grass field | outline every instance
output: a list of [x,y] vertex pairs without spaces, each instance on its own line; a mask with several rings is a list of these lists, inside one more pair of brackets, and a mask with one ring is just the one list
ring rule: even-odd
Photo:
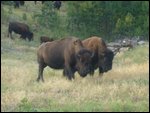
[[44,71],[44,76],[45,82],[43,83],[41,82],[37,83],[36,80],[38,72],[37,56],[36,55],[37,49],[40,43],[38,37],[41,35],[36,33],[34,42],[30,42],[23,40],[19,39],[19,35],[13,34],[14,40],[7,38],[7,24],[1,24],[1,82],[1,111],[65,111],[127,111],[149,111],[149,44],[138,46],[132,50],[117,54],[114,59],[113,64],[113,69],[105,74],[101,79],[98,75],[98,70],[96,70],[94,76],[89,76],[82,78],[75,72],[75,79],[72,81],[67,80],[62,74],[62,70],[54,70],[48,67]]

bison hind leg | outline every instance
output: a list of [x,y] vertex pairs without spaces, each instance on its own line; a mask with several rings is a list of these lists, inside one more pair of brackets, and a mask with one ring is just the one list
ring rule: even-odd
[[44,83],[43,72],[43,71],[46,66],[45,64],[39,64],[39,71],[37,81],[38,83],[41,78]]

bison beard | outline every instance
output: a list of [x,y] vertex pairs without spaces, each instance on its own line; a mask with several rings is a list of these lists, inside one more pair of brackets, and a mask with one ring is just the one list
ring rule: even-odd
[[90,69],[90,65],[92,54],[92,53],[84,48],[81,41],[77,38],[73,37],[70,38],[67,38],[59,40],[57,40],[50,42],[43,43],[39,48],[37,53],[39,66],[39,72],[37,80],[38,82],[41,78],[43,82],[44,81],[43,76],[43,71],[46,66],[48,66],[55,69],[63,69],[63,74],[68,77],[69,81],[70,80],[74,78],[74,74],[77,70],[80,75],[80,76],[84,77],[89,73]]

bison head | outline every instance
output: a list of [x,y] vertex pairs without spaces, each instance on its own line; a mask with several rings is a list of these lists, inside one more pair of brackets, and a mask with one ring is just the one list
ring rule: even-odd
[[79,51],[76,55],[76,68],[78,72],[80,75],[80,76],[84,77],[90,72],[91,66],[91,60],[94,55],[93,53],[85,49],[83,49]]
[[112,69],[112,64],[114,56],[114,53],[109,49],[107,49],[101,56],[99,60],[100,66],[102,73],[105,72],[106,72]]

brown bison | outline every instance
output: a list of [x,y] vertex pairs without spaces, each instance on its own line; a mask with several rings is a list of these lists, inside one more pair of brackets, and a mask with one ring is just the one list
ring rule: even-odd
[[23,23],[15,22],[11,22],[9,23],[8,32],[8,38],[10,33],[11,40],[12,38],[13,40],[12,35],[12,31],[16,33],[21,35],[20,38],[24,39],[28,38],[29,41],[33,40],[33,34],[34,33],[30,32],[28,25],[27,25]]
[[41,36],[40,39],[41,43],[50,42],[54,40],[53,38],[50,38],[46,36]]
[[80,75],[80,76],[85,77],[90,71],[90,65],[91,59],[93,55],[92,52],[91,52],[84,48],[82,43],[80,39],[73,37],[69,37],[71,38],[66,38],[58,40],[52,41],[53,42],[48,42],[41,44],[39,48],[37,53],[39,68],[39,72],[37,80],[38,82],[41,78],[43,82],[44,81],[43,76],[43,71],[46,66],[48,66],[55,69],[63,69],[63,74],[69,78],[67,79],[71,80],[73,77],[74,79],[74,74],[77,70]]
[[84,47],[93,52],[94,52],[94,56],[92,57],[91,68],[90,74],[92,75],[94,74],[94,70],[98,68],[99,68],[99,75],[102,75],[103,73],[108,71],[112,69],[112,63],[114,55],[112,51],[109,49],[107,47],[103,39],[99,37],[94,36],[92,37],[91,37],[82,41],[82,42],[84,46]]

